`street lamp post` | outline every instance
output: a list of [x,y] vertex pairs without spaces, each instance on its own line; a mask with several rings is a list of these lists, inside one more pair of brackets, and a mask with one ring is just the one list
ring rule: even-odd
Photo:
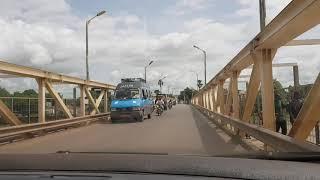
[[106,13],[106,11],[102,11],[98,13],[97,12],[96,16],[95,16],[90,19],[86,21],[86,79],[88,82],[90,78],[89,77],[89,71],[88,56],[88,26],[91,20],[92,20],[98,16],[100,16],[105,13]]
[[163,80],[168,76],[166,76],[162,78],[158,81],[158,85],[160,86],[160,92],[162,93]]
[[144,71],[144,78],[146,83],[147,81],[147,80],[146,77],[147,79],[146,75],[146,71],[147,67],[151,65],[154,61],[150,61],[148,65],[145,66]]
[[204,76],[205,84],[204,84],[205,86],[207,81],[206,80],[206,73],[207,75],[206,70],[206,58],[207,54],[206,56],[206,51],[202,49],[195,45],[193,45],[193,47],[203,52],[204,54]]

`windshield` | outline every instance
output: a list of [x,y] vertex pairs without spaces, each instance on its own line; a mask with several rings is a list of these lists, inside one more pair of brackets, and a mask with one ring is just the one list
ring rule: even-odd
[[123,88],[116,90],[115,95],[115,99],[135,99],[140,98],[140,96],[139,89],[132,89],[126,88]]
[[56,152],[163,154],[178,156],[215,156],[224,157],[231,155],[254,154],[258,152],[282,152],[273,159],[289,152],[310,154],[312,152],[320,153],[320,37],[320,0],[163,0],[122,0],[118,1],[84,0],[1,0],[0,9],[0,154],[56,154]]

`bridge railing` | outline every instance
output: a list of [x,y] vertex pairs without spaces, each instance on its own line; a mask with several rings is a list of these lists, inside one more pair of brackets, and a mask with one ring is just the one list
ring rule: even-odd
[[[38,85],[38,97],[34,99],[37,101],[37,118],[39,123],[46,123],[49,119],[46,115],[46,103],[54,101],[54,102],[58,108],[62,113],[62,117],[69,119],[74,118],[76,112],[72,112],[72,108],[69,108],[68,102],[63,99],[55,88],[54,88],[56,84],[61,85],[70,84],[75,86],[80,89],[79,108],[79,114],[76,116],[85,117],[91,115],[99,114],[104,112],[108,112],[108,90],[114,90],[115,86],[108,84],[93,81],[89,81],[85,80],[75,77],[63,75],[34,68],[27,67],[0,61],[0,73],[5,74],[4,78],[8,77],[23,78],[30,78],[35,79]],[[17,116],[18,114],[12,111],[14,107],[8,107],[8,103],[5,103],[3,98],[0,98],[0,115],[2,119],[6,121],[10,125],[21,125],[24,123]],[[48,100],[46,92],[53,98]],[[86,103],[88,107],[89,105],[93,108],[86,108]],[[94,98],[93,92],[98,96]],[[93,89],[98,90],[94,92]]]
[[[249,125],[257,95],[260,89],[261,91],[262,107],[261,111],[262,127],[272,131],[276,131],[276,124],[274,102],[273,67],[272,62],[277,52],[282,46],[311,45],[319,44],[320,41],[298,40],[294,39],[319,24],[320,20],[320,0],[314,0],[306,1],[294,0],[289,3],[289,5],[274,19],[252,40],[213,78],[191,99],[193,104],[219,116],[221,121],[226,121],[230,124],[236,125],[227,120],[226,116],[240,121]],[[318,75],[293,125],[288,135],[297,140],[304,142],[320,119],[320,74],[318,71]],[[252,68],[250,79],[245,95],[244,105],[241,110],[239,99],[238,79],[241,71],[249,67]],[[228,78],[230,82],[227,95],[223,86]],[[244,137],[247,129],[242,129],[240,136]],[[232,127],[232,129],[239,128],[240,127]]]
[[[3,102],[19,119],[23,124],[38,123],[38,97],[0,97]],[[54,98],[50,98],[46,97],[45,102],[46,100],[45,109],[45,117],[46,121],[51,121],[65,118],[63,111],[59,107],[55,102]],[[70,111],[73,117],[80,117],[80,99],[76,97],[76,93],[74,98],[62,98],[64,102]],[[9,122],[8,124],[0,115],[0,128],[6,126],[10,126]],[[88,104],[84,107],[86,112],[91,112],[94,108]],[[99,106],[100,112],[104,112],[104,106]],[[104,104],[104,98],[101,103]],[[110,104],[110,102],[107,103]]]
[[[211,111],[211,110],[196,105],[195,107],[197,108],[210,118],[212,120],[224,127],[227,131],[228,130],[234,131],[232,133],[236,134],[241,131],[246,133],[246,134],[251,136],[264,143],[276,150],[286,152],[302,152],[307,151],[320,152],[320,147],[314,144],[302,142],[293,138],[281,134],[262,127],[254,124],[250,124],[223,114]],[[232,128],[225,127],[227,124],[232,126]]]
[[49,133],[55,132],[56,131],[60,131],[64,129],[74,128],[80,126],[87,125],[94,122],[101,120],[107,121],[109,117],[110,113],[100,113],[100,114],[85,116],[72,118],[53,121],[41,123],[26,124],[17,126],[6,127],[0,129],[0,144],[9,143],[16,141],[43,135]]

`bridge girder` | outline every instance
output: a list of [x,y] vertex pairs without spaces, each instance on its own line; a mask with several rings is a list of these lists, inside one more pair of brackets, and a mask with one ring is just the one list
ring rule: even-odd
[[[294,40],[299,36],[314,27],[320,23],[320,0],[293,0],[254,38],[219,72],[202,88],[194,98],[202,97],[203,94],[214,88],[218,87],[217,100],[217,113],[226,116],[230,111],[230,105],[234,97],[237,102],[236,97],[232,93],[236,94],[233,88],[234,74],[246,68],[253,67],[247,91],[242,116],[237,118],[246,123],[249,123],[258,92],[260,87],[262,94],[262,111],[263,127],[275,132],[275,122],[273,82],[272,72],[273,68],[272,61],[278,49],[284,46],[311,45],[320,44],[320,40],[313,39],[309,40]],[[317,121],[315,119],[319,120],[320,114],[313,109],[319,106],[320,97],[315,96],[319,94],[319,74],[311,93],[317,98],[307,98],[304,106],[299,114],[298,120],[294,125],[290,134],[293,138],[305,140]],[[226,105],[224,100],[225,96],[222,82],[229,78],[232,79],[230,85]],[[285,64],[285,66],[291,65],[296,68],[298,64]],[[299,83],[295,79],[295,85]],[[231,105],[237,107],[237,103]],[[201,102],[195,105],[201,105]],[[278,67],[276,64],[274,67]]]

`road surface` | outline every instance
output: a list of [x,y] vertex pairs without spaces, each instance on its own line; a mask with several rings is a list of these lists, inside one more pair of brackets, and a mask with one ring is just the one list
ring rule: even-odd
[[163,113],[160,117],[153,115],[151,119],[145,119],[145,121],[138,123],[122,123],[116,124],[100,123],[50,134],[22,141],[0,146],[0,153],[53,153],[58,151],[91,152],[115,152],[156,153],[180,154],[197,155],[215,155],[220,154],[244,152],[246,150],[213,124],[199,112],[190,106],[186,105],[176,105],[170,110]]

